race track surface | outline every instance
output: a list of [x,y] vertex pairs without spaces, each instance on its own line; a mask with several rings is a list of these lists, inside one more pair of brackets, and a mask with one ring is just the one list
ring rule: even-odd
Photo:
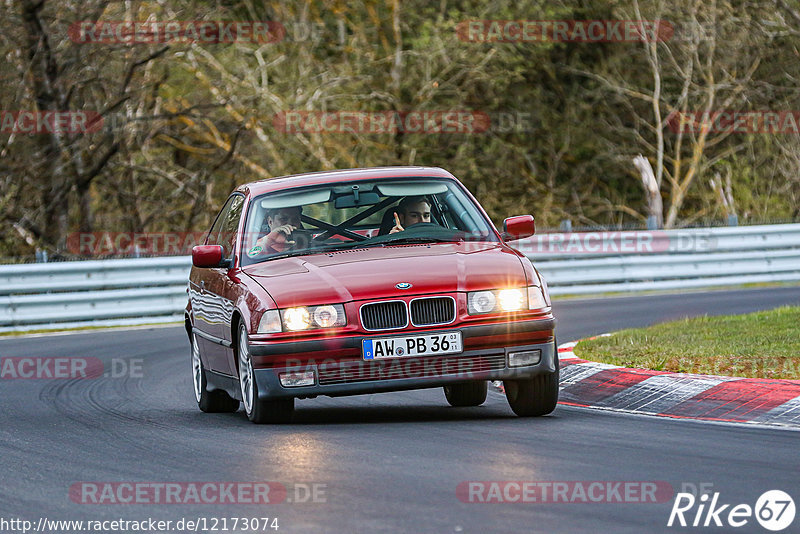
[[[549,417],[530,419],[515,418],[502,395],[492,390],[484,407],[449,408],[440,389],[333,399],[298,400],[295,423],[288,426],[259,426],[249,423],[243,413],[208,415],[198,411],[192,393],[188,344],[183,328],[175,327],[0,340],[0,357],[86,356],[100,358],[108,371],[116,357],[121,377],[63,380],[0,380],[0,517],[7,519],[159,519],[245,517],[279,517],[280,532],[574,532],[642,533],[709,530],[666,527],[673,499],[658,503],[469,503],[460,501],[455,488],[467,481],[663,481],[678,492],[683,484],[711,483],[723,503],[754,505],[759,495],[770,489],[784,489],[800,504],[800,435],[797,431],[646,417],[561,406]],[[740,313],[800,302],[800,287],[564,301],[555,304],[559,342],[691,315]],[[250,505],[164,504],[92,505],[70,501],[69,487],[80,482],[274,481],[289,488],[289,500],[296,500],[295,484],[315,484],[326,493],[315,502]],[[141,366],[141,375],[121,372],[119,361]],[[752,519],[736,532],[767,532]],[[798,518],[788,532],[797,531]]]

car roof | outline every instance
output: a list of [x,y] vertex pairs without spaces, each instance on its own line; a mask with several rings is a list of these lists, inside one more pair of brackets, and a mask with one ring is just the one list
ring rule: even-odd
[[361,168],[315,172],[285,176],[256,181],[239,186],[236,190],[245,193],[249,193],[254,196],[286,189],[313,185],[332,184],[343,182],[388,179],[411,177],[456,178],[446,170],[436,167],[410,166],[395,166],[391,167]]

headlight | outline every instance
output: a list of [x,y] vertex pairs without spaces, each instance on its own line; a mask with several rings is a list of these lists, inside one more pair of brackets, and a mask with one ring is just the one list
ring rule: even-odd
[[498,292],[498,300],[501,310],[506,312],[517,311],[523,308],[526,302],[526,295],[521,289],[506,289]]
[[319,306],[314,309],[313,316],[314,322],[319,326],[325,328],[334,326],[338,324],[339,318],[344,315],[339,313],[335,306],[327,305],[325,306]]
[[294,308],[289,308],[282,311],[284,324],[288,330],[295,331],[304,330],[310,328],[311,324],[311,319],[309,309],[305,307],[298,307]]
[[327,328],[346,325],[346,319],[343,305],[338,304],[334,305],[330,305],[288,308],[281,311],[283,322],[287,331],[297,331],[315,328]]
[[258,334],[269,333],[276,333],[282,331],[280,315],[279,311],[275,309],[276,310],[269,310],[264,313],[260,321],[258,329]]
[[480,291],[468,293],[468,313],[471,315],[477,315],[491,313],[519,311],[527,307],[527,294],[524,288],[514,288],[491,291]]
[[491,312],[496,307],[496,298],[493,292],[489,291],[479,291],[468,294],[468,305],[469,313],[473,315],[476,314],[482,314]]

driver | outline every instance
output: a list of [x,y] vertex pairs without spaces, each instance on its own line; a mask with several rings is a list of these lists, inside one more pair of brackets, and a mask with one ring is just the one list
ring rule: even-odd
[[404,231],[405,227],[409,227],[421,223],[431,223],[431,203],[423,196],[414,196],[412,197],[406,197],[398,204],[397,209],[394,213],[395,225],[390,231],[390,234]]
[[262,247],[264,253],[276,253],[283,252],[296,242],[288,240],[293,231],[299,228],[303,228],[301,221],[302,208],[298,206],[293,207],[277,208],[267,210],[267,223],[271,232],[257,240],[256,245]]

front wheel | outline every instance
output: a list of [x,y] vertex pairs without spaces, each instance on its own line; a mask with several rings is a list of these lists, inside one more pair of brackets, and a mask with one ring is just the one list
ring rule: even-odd
[[557,405],[559,393],[559,372],[557,368],[556,371],[539,375],[529,379],[504,381],[504,388],[508,402],[513,412],[518,416],[525,417],[541,416],[551,413]]
[[240,403],[221,390],[208,391],[205,370],[201,358],[196,337],[193,333],[190,338],[191,342],[192,370],[195,398],[201,411],[208,413],[229,413],[236,412],[239,408]]
[[445,396],[449,404],[454,407],[468,407],[479,406],[485,402],[487,397],[488,387],[487,381],[471,381],[467,382],[459,383],[443,386]]
[[239,331],[238,356],[240,385],[245,411],[249,420],[257,424],[268,423],[288,423],[291,419],[294,409],[294,398],[270,400],[259,400],[258,385],[256,381],[248,346],[248,338],[246,328],[241,324]]

